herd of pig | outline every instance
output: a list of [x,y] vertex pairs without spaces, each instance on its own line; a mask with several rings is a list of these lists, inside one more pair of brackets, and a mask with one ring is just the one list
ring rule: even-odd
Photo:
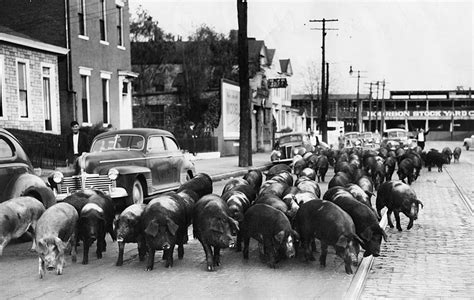
[[[423,205],[410,185],[419,175],[423,163],[430,170],[435,164],[441,172],[442,165],[451,161],[452,155],[457,162],[461,152],[458,147],[452,151],[447,147],[440,152],[432,149],[426,153],[419,148],[394,150],[382,148],[378,151],[354,149],[331,150],[302,153],[296,156],[291,165],[281,164],[274,165],[264,174],[258,170],[251,170],[242,178],[233,178],[227,181],[221,195],[213,194],[213,182],[209,175],[201,172],[184,184],[175,192],[166,193],[151,200],[146,204],[132,204],[116,217],[112,199],[99,191],[78,192],[68,197],[62,202],[45,209],[42,203],[31,197],[20,197],[0,203],[0,255],[10,240],[28,233],[33,241],[32,249],[37,251],[39,258],[39,277],[43,278],[47,270],[62,274],[65,262],[64,253],[72,254],[72,261],[76,262],[77,247],[82,241],[83,251],[82,264],[88,264],[89,247],[96,241],[96,255],[99,260],[106,249],[105,237],[107,233],[118,243],[119,254],[115,265],[122,266],[125,243],[137,243],[140,262],[146,259],[146,271],[153,270],[156,250],[162,250],[166,267],[172,267],[174,249],[177,245],[179,260],[184,257],[184,246],[188,241],[188,227],[192,224],[194,237],[199,240],[205,253],[207,270],[212,272],[220,263],[221,249],[231,247],[243,252],[243,258],[248,260],[250,238],[257,240],[260,259],[274,269],[279,260],[300,255],[306,260],[314,261],[315,239],[319,240],[321,249],[319,260],[321,267],[325,266],[328,246],[333,246],[336,254],[343,259],[346,273],[352,274],[351,265],[357,265],[360,247],[364,249],[364,256],[379,256],[382,239],[386,240],[387,235],[379,225],[382,209],[386,206],[389,227],[394,228],[390,216],[394,212],[397,230],[401,231],[399,212],[403,212],[409,219],[408,230],[417,218],[419,207]],[[330,165],[334,167],[335,174],[328,184],[328,189],[322,197],[318,182],[323,181]],[[399,180],[390,180],[397,167]],[[376,192],[376,207],[372,207],[371,198]]]

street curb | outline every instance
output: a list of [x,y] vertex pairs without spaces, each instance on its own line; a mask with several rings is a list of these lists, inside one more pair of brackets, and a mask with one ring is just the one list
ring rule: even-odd
[[268,170],[273,164],[269,163],[271,164],[266,164],[262,166],[257,167],[253,167],[251,166],[241,170],[238,170],[230,172],[213,175],[211,175],[211,178],[213,182],[219,181],[230,178],[243,176],[244,175],[250,170],[259,170],[263,172],[264,171]]
[[[363,258],[356,272],[352,279],[348,289],[344,295],[343,299],[360,299],[362,292],[364,286],[368,276],[368,274],[372,267],[375,258],[371,255],[369,257]],[[387,213],[385,213],[379,223],[380,227],[385,230],[387,223]],[[382,243],[384,242],[382,239]]]

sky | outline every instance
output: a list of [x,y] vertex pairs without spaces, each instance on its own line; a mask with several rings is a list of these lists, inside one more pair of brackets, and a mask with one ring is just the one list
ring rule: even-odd
[[[310,66],[317,66],[320,77],[322,36],[321,24],[309,21],[319,19],[337,19],[337,22],[327,22],[326,28],[338,29],[326,31],[326,60],[329,64],[330,93],[357,93],[357,71],[360,71],[360,93],[368,93],[369,82],[386,80],[386,93],[390,90],[453,90],[460,86],[465,89],[474,88],[474,1],[466,0],[455,1],[397,0],[360,1],[350,0],[329,1],[311,0],[278,1],[262,0],[248,0],[248,36],[264,41],[268,48],[276,49],[276,59],[291,59],[294,74],[292,78],[292,94],[307,93],[307,85]],[[182,36],[184,40],[204,24],[218,32],[227,35],[231,29],[238,29],[236,0],[129,0],[132,16],[139,5],[145,8],[163,30],[176,36]],[[351,65],[354,71],[353,75],[348,74]]]

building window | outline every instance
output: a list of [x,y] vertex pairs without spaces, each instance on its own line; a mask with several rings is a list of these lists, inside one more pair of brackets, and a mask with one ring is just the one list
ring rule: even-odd
[[146,107],[149,111],[152,116],[151,121],[152,126],[163,128],[165,125],[165,106],[163,105],[146,105]]
[[118,46],[123,46],[123,7],[120,6],[116,6],[117,10],[117,35]]
[[81,75],[81,98],[82,118],[82,122],[87,123],[89,122],[89,76],[83,75]]
[[85,36],[86,36],[86,7],[85,0],[78,0],[78,14],[79,34]]
[[27,67],[26,63],[22,62],[18,62],[17,64],[18,76],[18,80],[19,102],[19,116],[22,118],[27,118],[28,116],[28,86],[27,71]]
[[110,122],[109,119],[109,79],[102,78],[102,92],[103,112],[103,122],[104,124],[108,124]]
[[52,113],[51,92],[51,88],[50,71],[51,71],[49,67],[43,67],[42,69],[43,83],[43,94],[44,108],[45,130],[50,131],[52,130]]
[[4,115],[4,107],[3,98],[4,93],[3,91],[4,83],[4,79],[5,75],[3,60],[4,62],[4,56],[0,55],[0,117],[3,117]]
[[99,20],[100,28],[100,39],[103,41],[107,41],[106,15],[106,4],[105,0],[100,0],[100,16]]

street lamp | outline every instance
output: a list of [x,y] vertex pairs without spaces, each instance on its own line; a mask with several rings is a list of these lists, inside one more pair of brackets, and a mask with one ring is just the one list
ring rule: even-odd
[[[360,105],[359,93],[360,75],[361,70],[357,70],[357,92],[356,96],[357,110],[357,131],[361,131],[362,115],[362,111]],[[354,71],[351,64],[349,72],[350,77],[351,76],[353,75]]]

